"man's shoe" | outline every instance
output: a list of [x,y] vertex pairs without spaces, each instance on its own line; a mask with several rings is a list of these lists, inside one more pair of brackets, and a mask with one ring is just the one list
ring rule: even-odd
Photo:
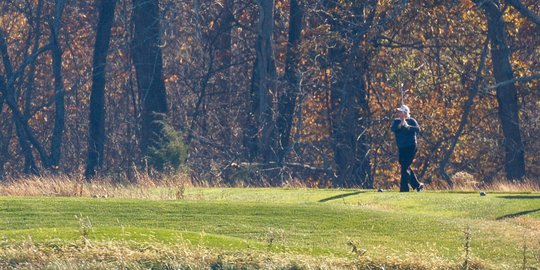
[[417,188],[416,187],[417,192],[422,192],[424,188],[424,184],[422,183],[421,182]]

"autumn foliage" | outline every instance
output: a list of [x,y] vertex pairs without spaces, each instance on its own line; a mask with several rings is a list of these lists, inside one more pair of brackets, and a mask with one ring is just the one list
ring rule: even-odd
[[[305,0],[293,2],[303,9],[300,41],[293,47],[288,40],[291,23],[291,0],[275,0],[273,7],[274,20],[271,39],[276,74],[269,77],[262,90],[268,98],[269,114],[264,125],[253,133],[246,132],[254,121],[253,77],[257,66],[258,40],[264,28],[259,27],[264,0],[175,1],[171,0],[153,0],[159,4],[159,31],[163,78],[149,78],[164,81],[167,108],[153,111],[166,112],[167,125],[182,138],[188,153],[183,165],[193,182],[259,185],[279,185],[296,181],[310,187],[350,186],[339,179],[345,167],[355,167],[367,165],[361,172],[364,182],[353,182],[352,186],[375,187],[392,187],[398,184],[397,152],[390,126],[396,107],[401,104],[400,88],[405,91],[405,101],[423,130],[419,138],[419,152],[413,165],[421,179],[432,187],[446,187],[450,184],[441,173],[441,162],[449,156],[443,167],[448,176],[466,173],[479,183],[490,183],[505,179],[505,139],[498,114],[499,102],[493,85],[497,84],[492,67],[492,54],[487,50],[485,64],[481,61],[486,43],[490,49],[487,18],[482,6],[470,0],[438,1],[373,0],[369,1]],[[94,48],[100,1],[78,1],[9,0],[0,2],[0,177],[16,177],[50,172],[81,176],[87,163],[89,112]],[[147,161],[140,144],[149,133],[142,128],[145,96],[140,79],[133,57],[135,40],[144,38],[135,34],[133,14],[135,1],[117,0],[106,64],[104,129],[106,136],[99,176],[125,175],[128,182],[133,171],[147,171],[151,176],[155,169]],[[514,78],[523,78],[540,74],[540,27],[505,0],[487,0],[502,11]],[[524,150],[526,177],[537,183],[540,178],[540,91],[540,79],[515,81],[519,110],[519,123]],[[57,134],[53,132],[59,107],[51,43],[55,21],[59,22],[58,41],[61,51],[61,74],[65,125],[62,134],[60,163],[56,165],[45,162]],[[278,103],[295,88],[289,143],[284,149],[274,124],[283,115]],[[251,158],[248,141],[269,135],[267,156]],[[345,140],[337,139],[341,131],[357,139],[343,150],[352,155],[348,162],[337,160],[336,155]],[[287,75],[286,57],[295,52],[294,71],[297,81]],[[521,0],[530,12],[540,17],[540,7],[536,0]],[[469,98],[472,102],[466,117],[462,120]],[[29,165],[29,155],[35,159],[35,169]],[[285,158],[273,157],[272,153],[285,153]],[[38,146],[42,146],[46,155],[40,155]],[[57,12],[60,4],[64,5],[63,13]],[[479,91],[471,96],[474,86]]]

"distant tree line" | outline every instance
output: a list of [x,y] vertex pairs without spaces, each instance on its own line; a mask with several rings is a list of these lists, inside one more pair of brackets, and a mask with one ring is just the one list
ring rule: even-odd
[[298,182],[310,186],[357,187],[368,188],[397,184],[397,155],[389,125],[401,100],[400,90],[423,130],[419,139],[420,151],[414,165],[426,183],[452,187],[454,173],[467,172],[481,181],[540,179],[540,161],[535,157],[540,151],[540,34],[540,7],[535,0],[455,0],[451,1],[385,0],[348,1],[336,0],[218,0],[213,1],[133,0],[74,1],[70,0],[7,0],[0,3],[0,173],[1,179],[48,173],[83,175],[88,182],[97,176],[118,176],[129,181],[135,171],[144,170],[150,174],[188,172],[194,182],[239,185],[281,185],[288,182]]

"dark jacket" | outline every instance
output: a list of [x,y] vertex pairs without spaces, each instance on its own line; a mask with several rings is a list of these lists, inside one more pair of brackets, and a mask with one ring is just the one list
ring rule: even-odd
[[400,148],[416,145],[417,141],[416,138],[416,134],[420,132],[420,128],[416,120],[412,118],[409,118],[405,120],[409,126],[408,128],[404,127],[399,127],[401,120],[399,119],[395,119],[392,124],[391,129],[395,134],[397,146]]

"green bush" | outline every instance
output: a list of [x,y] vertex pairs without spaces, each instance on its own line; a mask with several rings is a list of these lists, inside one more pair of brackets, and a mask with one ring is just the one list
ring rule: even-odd
[[187,156],[187,148],[183,140],[182,134],[171,126],[166,120],[157,122],[162,126],[162,135],[154,145],[148,148],[147,157],[148,166],[160,172],[176,172],[180,170],[185,163]]

